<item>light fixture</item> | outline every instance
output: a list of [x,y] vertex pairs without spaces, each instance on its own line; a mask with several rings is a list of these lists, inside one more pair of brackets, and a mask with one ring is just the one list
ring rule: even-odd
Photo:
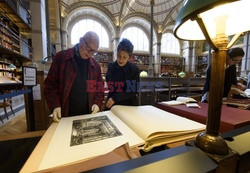
[[53,61],[53,57],[52,56],[48,56],[40,60],[41,65],[42,64],[45,64],[47,62],[52,62]]
[[16,66],[12,64],[10,64],[9,63],[8,68],[12,70],[16,69]]
[[[250,6],[250,0],[189,0],[185,0],[176,20],[176,24],[174,30],[174,35],[178,38],[184,40],[207,40],[213,50],[212,55],[210,87],[209,90],[209,98],[208,113],[206,131],[199,134],[195,140],[195,144],[204,151],[212,154],[225,155],[229,153],[229,149],[224,139],[219,136],[220,121],[221,115],[221,109],[223,93],[226,61],[226,52],[243,32],[250,30],[250,24],[249,20],[250,12],[249,8]],[[229,44],[228,42],[228,36],[235,35]]]
[[16,66],[11,63],[11,64],[8,65],[8,67],[11,71],[11,77],[13,80],[15,76],[14,75],[14,71],[16,68]]

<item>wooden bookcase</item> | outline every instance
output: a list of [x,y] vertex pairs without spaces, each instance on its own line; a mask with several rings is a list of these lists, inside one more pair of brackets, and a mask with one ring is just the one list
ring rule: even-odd
[[[3,83],[5,84],[9,82],[13,84],[15,82],[20,83],[21,79],[22,69],[23,64],[32,60],[32,51],[31,44],[27,41],[23,41],[26,39],[21,36],[21,32],[31,32],[31,21],[29,12],[24,8],[21,1],[5,0],[1,0],[0,3],[0,76],[1,84]],[[17,67],[11,70],[10,66],[12,64]],[[22,51],[25,49],[27,51]]]
[[206,78],[194,77],[181,78],[177,77],[142,77],[144,78],[140,78],[140,83],[141,81],[142,85],[140,85],[139,96],[139,104],[142,105],[155,105],[156,102],[166,101],[173,100],[180,96],[189,97],[195,98],[198,101],[200,101],[202,93]]
[[178,73],[182,71],[183,65],[183,57],[166,57],[162,56],[161,59],[161,74],[167,74],[169,76],[174,76],[176,77]]
[[[0,0],[0,83],[1,99],[4,99],[13,97],[20,96],[26,93],[27,89],[22,86],[22,66],[23,66],[32,60],[32,52],[31,43],[28,39],[24,37],[22,33],[31,33],[31,17],[28,11],[24,6],[21,0]],[[21,105],[24,103],[22,102],[19,103]],[[15,103],[17,106],[18,103]]]
[[104,75],[106,74],[107,70],[108,64],[113,61],[113,52],[98,52],[98,54],[94,56],[95,60],[100,64],[101,69],[101,73]]
[[133,55],[131,59],[130,58],[130,62],[134,63],[135,64],[136,64],[140,71],[148,71],[149,61],[150,55],[147,54],[133,53]]
[[199,74],[204,75],[206,74],[206,70],[208,65],[208,55],[203,55],[205,56],[198,56],[197,59],[197,68],[196,73]]

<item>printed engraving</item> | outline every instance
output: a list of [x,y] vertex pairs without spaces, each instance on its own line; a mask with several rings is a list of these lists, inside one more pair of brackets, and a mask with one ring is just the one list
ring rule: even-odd
[[118,136],[122,135],[120,131],[117,128],[107,116],[99,116],[101,117],[96,117],[78,120],[74,120],[73,123],[72,128],[71,141],[70,146],[80,145],[81,144],[93,142],[101,140]]

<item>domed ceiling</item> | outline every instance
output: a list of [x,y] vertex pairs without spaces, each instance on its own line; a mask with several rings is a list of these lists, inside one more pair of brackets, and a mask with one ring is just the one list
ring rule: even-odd
[[[70,11],[74,10],[74,8],[81,6],[89,6],[87,5],[94,6],[104,11],[106,15],[110,16],[112,19],[114,24],[118,26],[119,25],[121,26],[124,22],[128,21],[133,23],[143,22],[136,19],[132,19],[136,16],[142,17],[147,20],[147,23],[150,23],[151,9],[151,4],[153,4],[153,18],[154,28],[160,33],[167,29],[172,29],[178,12],[182,4],[183,0],[93,0],[89,1],[81,0],[59,0],[59,3],[61,3],[61,13],[63,17],[67,16]],[[50,10],[50,14],[56,11]],[[141,23],[142,26],[146,24]]]

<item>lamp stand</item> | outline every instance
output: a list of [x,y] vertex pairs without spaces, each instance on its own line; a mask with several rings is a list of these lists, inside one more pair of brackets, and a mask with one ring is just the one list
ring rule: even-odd
[[219,136],[220,121],[221,115],[222,100],[224,89],[225,64],[226,58],[226,50],[220,49],[213,51],[212,56],[211,77],[210,81],[209,96],[208,115],[206,124],[207,124],[206,128],[206,132],[203,132],[198,135],[195,140],[195,144],[200,148],[205,151],[212,154],[224,155],[228,154],[229,150],[229,149],[226,143],[223,138]]

